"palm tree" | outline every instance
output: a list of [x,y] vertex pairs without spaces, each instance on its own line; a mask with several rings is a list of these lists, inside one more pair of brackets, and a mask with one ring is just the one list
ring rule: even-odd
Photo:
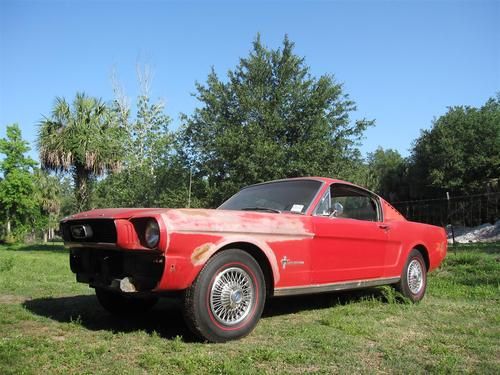
[[42,213],[47,217],[47,220],[43,230],[43,242],[47,242],[47,240],[52,240],[60,218],[61,202],[61,185],[58,178],[50,175],[43,171],[37,170],[34,175],[37,186],[37,199],[40,205]]
[[113,112],[99,99],[87,96],[83,93],[77,93],[71,107],[64,98],[57,97],[50,117],[44,117],[40,125],[37,143],[42,167],[47,170],[58,172],[68,172],[72,173],[74,184],[77,208],[80,211],[90,208],[90,183],[93,179],[110,171],[114,171],[120,168],[124,152],[123,142],[125,130],[118,125]]

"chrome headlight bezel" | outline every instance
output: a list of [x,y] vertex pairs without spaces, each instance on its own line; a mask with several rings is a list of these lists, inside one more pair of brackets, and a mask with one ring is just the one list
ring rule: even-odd
[[151,219],[147,221],[144,232],[144,239],[145,243],[148,248],[154,248],[159,244],[160,238],[160,230],[158,222],[154,219]]

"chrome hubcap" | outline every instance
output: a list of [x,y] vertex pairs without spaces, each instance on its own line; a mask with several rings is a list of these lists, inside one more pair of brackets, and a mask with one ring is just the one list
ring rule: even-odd
[[239,323],[248,315],[252,308],[254,301],[254,287],[251,277],[242,269],[238,267],[231,267],[220,272],[215,279],[211,289],[209,298],[211,311],[216,320],[225,325],[234,325]]
[[408,267],[407,274],[407,280],[409,289],[412,294],[418,294],[421,290],[423,286],[423,271],[421,263],[417,259],[413,259],[410,263]]

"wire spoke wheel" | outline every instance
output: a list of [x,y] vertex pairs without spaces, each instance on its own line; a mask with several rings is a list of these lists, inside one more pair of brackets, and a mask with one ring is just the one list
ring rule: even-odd
[[412,294],[418,294],[421,290],[424,284],[423,270],[421,263],[417,259],[413,259],[409,264],[407,270],[407,277],[408,287]]
[[238,267],[231,267],[224,270],[217,275],[210,291],[209,299],[211,312],[217,321],[227,326],[233,326],[245,319],[252,309],[254,302],[254,287],[251,276],[244,270]]
[[226,249],[212,256],[207,262],[191,286],[184,293],[184,318],[190,329],[199,337],[210,342],[225,342],[246,336],[253,330],[260,318],[263,310],[266,297],[266,281],[260,265],[252,255],[240,249]]
[[400,281],[396,284],[396,288],[401,292],[403,296],[416,303],[422,300],[425,294],[427,286],[427,268],[426,263],[422,254],[418,249],[412,249],[409,254],[401,275]]

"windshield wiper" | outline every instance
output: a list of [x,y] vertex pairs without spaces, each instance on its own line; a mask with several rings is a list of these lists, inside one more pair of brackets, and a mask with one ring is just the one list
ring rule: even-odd
[[281,213],[281,211],[276,209],[263,207],[243,207],[245,208],[240,208],[240,210],[247,211],[264,211],[276,213]]

